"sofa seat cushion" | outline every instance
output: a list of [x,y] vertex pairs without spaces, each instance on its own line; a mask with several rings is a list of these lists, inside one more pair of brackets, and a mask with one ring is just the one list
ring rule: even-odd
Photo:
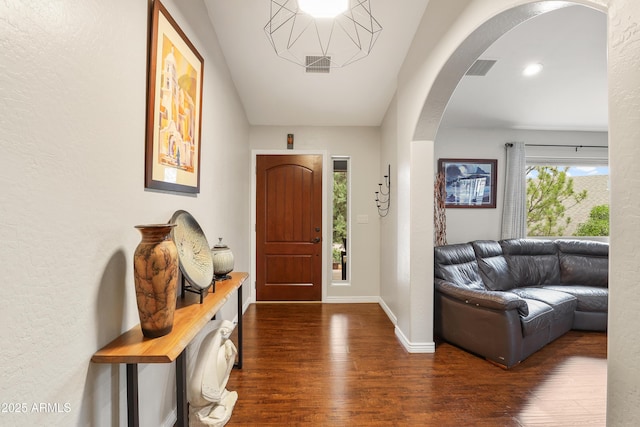
[[553,320],[553,311],[552,307],[545,303],[534,299],[524,299],[527,303],[529,312],[528,316],[521,316],[521,320],[522,332],[524,337],[540,333],[549,332],[551,324]]
[[569,317],[572,319],[575,311],[577,307],[578,301],[576,297],[568,293],[545,288],[517,288],[510,291],[524,299],[541,301],[553,308],[554,313],[553,318],[557,320]]
[[577,298],[577,306],[576,311],[593,312],[608,312],[608,289],[604,288],[575,285],[558,285],[556,286],[545,286],[544,289],[553,290],[570,294]]

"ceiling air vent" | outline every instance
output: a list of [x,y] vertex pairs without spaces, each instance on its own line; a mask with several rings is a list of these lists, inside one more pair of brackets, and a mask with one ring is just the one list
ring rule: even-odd
[[471,76],[485,76],[497,61],[495,60],[485,60],[479,59],[472,65],[466,73],[466,75]]
[[330,73],[331,56],[306,56],[306,73]]

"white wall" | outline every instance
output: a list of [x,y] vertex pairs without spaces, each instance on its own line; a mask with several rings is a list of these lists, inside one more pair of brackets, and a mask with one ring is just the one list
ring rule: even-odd
[[[398,214],[397,197],[394,197],[394,204],[388,215],[381,220],[380,235],[381,244],[380,249],[380,295],[383,307],[393,323],[397,325],[397,317],[400,309],[396,287],[398,272],[398,250],[397,246]],[[396,141],[397,129],[397,100],[394,96],[385,116],[381,129],[381,139],[387,143],[381,144],[381,158],[388,159],[393,168],[391,174],[394,183],[398,183],[398,167],[396,146],[388,141]],[[381,163],[380,170],[385,166]]]
[[[0,222],[3,296],[0,300],[1,333],[0,362],[0,403],[26,403],[28,414],[0,413],[0,424],[15,426],[54,425],[126,426],[124,366],[96,365],[89,361],[95,351],[139,322],[133,285],[132,256],[140,237],[133,225],[167,221],[176,209],[186,209],[196,217],[211,242],[220,234],[235,252],[237,270],[249,270],[250,152],[248,148],[248,125],[202,2],[162,1],[204,57],[201,192],[197,197],[144,190],[145,111],[148,1],[59,0],[50,2],[0,1],[0,144],[4,166],[0,170]],[[142,426],[173,425],[175,403],[174,365],[140,365],[140,406]],[[58,404],[62,413],[32,412],[32,404]],[[228,319],[236,315],[234,298],[222,315]]]
[[640,270],[638,243],[640,239],[640,200],[637,196],[637,189],[640,184],[640,177],[634,172],[640,159],[640,117],[638,113],[640,102],[640,53],[640,2],[628,0],[610,0],[609,15],[608,67],[609,85],[609,114],[611,203],[609,324],[608,354],[607,426],[633,426],[640,422],[640,331],[638,327],[638,314],[640,310],[640,301],[637,297],[638,281]]
[[[511,129],[441,128],[438,132],[435,144],[434,157],[436,169],[438,159],[444,158],[497,159],[497,189],[495,209],[460,209],[450,208],[446,210],[447,226],[447,242],[451,244],[484,239],[500,239],[505,179],[505,143],[519,141],[528,144],[563,145],[590,145],[607,146],[607,132],[576,132],[517,130]],[[551,157],[556,155],[581,157],[585,155],[597,155],[606,157],[607,150],[584,149],[575,154],[574,149],[545,148],[541,147],[527,147],[527,155],[534,153]]]
[[[423,247],[419,254],[411,254],[416,244],[423,238],[424,230],[414,236],[412,220],[420,221],[433,217],[433,182],[411,182],[411,147],[418,122],[419,113],[424,105],[426,94],[438,71],[450,52],[447,48],[455,49],[456,43],[445,43],[443,37],[471,0],[462,0],[455,2],[430,0],[398,77],[398,91],[385,116],[382,126],[382,153],[393,153],[396,160],[396,181],[398,185],[396,208],[386,220],[381,246],[393,259],[381,263],[381,295],[385,305],[389,307],[396,322],[396,334],[407,348],[417,351],[433,351],[433,305],[427,294],[433,294],[432,273],[425,273],[424,277],[412,274],[410,262],[421,263],[424,270],[433,272],[432,238],[421,242]],[[424,197],[421,212],[412,210],[412,191]],[[426,154],[424,158],[416,159],[418,164],[422,163],[433,170],[433,159]],[[433,146],[433,140],[423,142]]]
[[[387,168],[381,169],[380,164],[386,160],[380,160],[380,129],[376,127],[300,127],[252,126],[250,132],[250,145],[252,150],[284,150],[282,154],[310,151],[326,151],[329,163],[332,156],[350,156],[351,229],[349,242],[350,250],[350,280],[348,284],[331,284],[330,267],[330,244],[325,254],[326,265],[325,274],[326,302],[378,302],[380,293],[379,269],[371,267],[379,262],[380,219],[377,212],[374,192],[378,190],[378,184]],[[286,150],[286,136],[290,133],[294,134],[294,150]],[[324,210],[327,219],[325,227],[330,227],[332,210],[328,203]],[[328,228],[325,232],[325,241],[332,239]],[[324,191],[331,191],[327,181]],[[358,221],[358,217],[366,217],[367,221]],[[331,168],[330,164],[324,167]]]

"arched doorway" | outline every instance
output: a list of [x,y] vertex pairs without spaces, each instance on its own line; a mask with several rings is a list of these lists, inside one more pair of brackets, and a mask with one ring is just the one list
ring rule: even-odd
[[[398,208],[396,231],[390,238],[396,240],[396,287],[393,291],[398,303],[396,332],[410,352],[412,345],[419,351],[428,352],[433,346],[433,245],[432,241],[433,193],[424,190],[433,186],[435,163],[433,147],[439,124],[449,100],[460,80],[478,57],[499,38],[519,24],[542,14],[575,4],[583,4],[604,11],[603,7],[590,2],[536,1],[501,10],[500,5],[472,1],[448,22],[442,25],[440,14],[448,10],[449,3],[435,0],[430,2],[412,49],[409,53],[406,67],[401,74],[396,108],[397,146],[393,155],[397,156]],[[419,40],[419,37],[440,37],[436,47],[427,40]],[[421,95],[420,90],[423,94],[424,104],[416,105],[415,99]],[[383,289],[383,295],[392,293]],[[430,26],[429,31],[420,31]],[[387,273],[383,269],[382,278]],[[417,116],[415,123],[412,114]]]
[[[407,334],[409,341],[429,339],[414,331],[431,324],[429,306],[430,294],[433,290],[432,265],[419,265],[433,253],[430,231],[422,218],[432,218],[433,196],[424,192],[425,184],[432,183],[433,165],[425,164],[433,162],[433,142],[446,104],[462,75],[486,47],[515,25],[539,14],[562,6],[561,2],[549,1],[530,2],[512,8],[514,2],[505,0],[492,3],[470,1],[464,24],[470,31],[468,36],[459,37],[452,48],[451,37],[436,47],[451,53],[441,62],[436,61],[444,55],[435,49],[412,56],[411,69],[405,72],[399,86],[397,105],[397,159],[401,183],[407,183],[407,194],[398,194],[398,208],[407,211],[399,216],[398,222],[408,221],[409,227],[398,226],[396,247],[402,248],[410,247],[410,274],[399,268],[397,284],[400,310],[409,313],[398,316],[398,324]],[[640,358],[640,332],[632,326],[640,308],[640,302],[628,290],[635,288],[635,280],[640,270],[635,242],[640,241],[640,229],[636,220],[640,215],[640,201],[635,194],[640,181],[633,172],[640,158],[637,142],[640,138],[640,116],[636,113],[640,100],[640,31],[640,4],[623,0],[575,1],[608,13],[609,103],[609,126],[611,177],[611,238],[610,279],[609,326],[608,425],[631,425],[640,417],[637,399],[640,374],[636,368]],[[414,100],[422,94],[425,101],[417,107]],[[487,18],[477,18],[483,12]],[[425,69],[427,74],[418,76]]]
[[[447,209],[447,242],[454,243],[502,237],[502,222],[506,183],[514,180],[506,177],[507,169],[505,143],[521,140],[526,146],[527,163],[547,168],[552,166],[571,167],[570,172],[575,192],[586,189],[588,193],[584,199],[567,205],[566,211],[552,222],[539,221],[537,230],[531,225],[532,235],[571,236],[578,232],[578,224],[587,222],[591,207],[609,202],[607,157],[608,132],[607,97],[607,15],[598,10],[581,5],[571,4],[523,22],[498,39],[476,60],[460,81],[446,106],[434,143],[434,158],[497,159],[497,206],[492,209]],[[523,75],[524,67],[532,62],[544,64],[540,74],[530,76]],[[525,175],[524,169],[516,175]],[[524,205],[517,210],[524,212]]]

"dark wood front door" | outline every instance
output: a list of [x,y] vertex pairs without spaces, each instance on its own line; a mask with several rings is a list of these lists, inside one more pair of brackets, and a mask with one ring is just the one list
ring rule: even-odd
[[258,301],[321,301],[322,294],[322,155],[257,155],[256,199],[256,294]]

